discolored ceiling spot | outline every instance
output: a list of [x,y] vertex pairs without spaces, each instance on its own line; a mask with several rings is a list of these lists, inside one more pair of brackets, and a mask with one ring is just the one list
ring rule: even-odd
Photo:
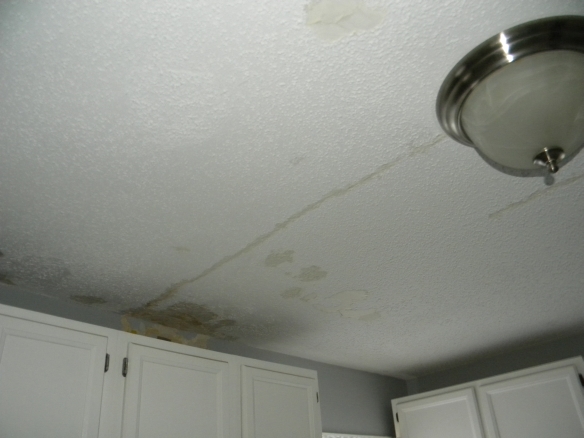
[[303,289],[298,287],[294,287],[286,290],[280,294],[282,297],[286,299],[297,298],[302,294]]
[[356,291],[345,291],[326,296],[319,296],[317,293],[313,292],[303,296],[290,294],[290,298],[298,298],[302,301],[309,304],[316,309],[325,313],[336,313],[345,318],[363,321],[373,321],[382,317],[381,313],[384,309],[367,303],[369,296],[369,291],[358,290]]
[[293,263],[293,258],[294,250],[287,250],[282,252],[272,252],[266,257],[265,262],[265,266],[270,267],[276,267],[283,263]]
[[314,266],[314,265],[306,268],[302,268],[300,274],[295,277],[302,281],[306,282],[313,281],[317,281],[323,279],[327,276],[327,271],[322,270],[319,266]]
[[12,282],[17,281],[20,285],[41,286],[52,286],[60,284],[72,274],[63,260],[51,257],[31,256],[25,256],[15,259],[3,257],[0,262],[0,276],[5,279],[4,282],[8,281]]
[[372,29],[379,25],[383,20],[385,13],[376,9],[371,9],[365,5],[362,1],[356,0],[323,0],[311,4],[306,8],[307,16],[307,25],[313,29],[317,36],[325,40],[334,41],[361,31]]
[[291,164],[294,166],[296,166],[302,162],[306,158],[303,156],[296,156],[290,160],[290,164]]
[[236,321],[229,319],[222,319],[215,313],[210,310],[205,306],[187,302],[180,302],[174,304],[167,308],[159,309],[144,307],[127,311],[126,316],[137,318],[186,332],[193,332],[214,337],[218,339],[222,339],[233,340],[233,337],[222,332],[222,328],[230,327],[236,325]]
[[313,292],[301,297],[300,299],[305,302],[310,302],[315,300],[318,299],[318,294],[317,294]]
[[208,348],[207,343],[210,337],[206,335],[188,333],[184,333],[176,329],[145,321],[124,316],[121,319],[121,324],[124,331],[135,334],[169,341],[186,345],[194,346],[200,348]]
[[173,246],[172,249],[179,253],[190,253],[191,251],[191,249],[187,247],[183,246]]
[[13,286],[15,284],[6,274],[0,273],[0,283]]
[[341,317],[364,321],[371,321],[381,318],[380,308],[371,306],[366,303],[370,295],[368,291],[362,290],[346,291],[333,294],[315,303],[314,307],[323,312],[330,313],[338,313]]
[[75,301],[84,304],[88,305],[105,304],[107,301],[101,297],[85,295],[74,295],[70,296],[70,298]]

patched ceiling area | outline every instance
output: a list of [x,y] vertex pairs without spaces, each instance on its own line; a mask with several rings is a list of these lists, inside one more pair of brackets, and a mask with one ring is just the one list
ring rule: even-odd
[[554,15],[584,15],[582,0],[450,1],[256,0],[242,1],[2,1],[0,11],[0,282],[49,296],[261,348],[333,364],[400,377],[415,376],[479,356],[584,330],[584,152],[572,159],[553,178],[542,173],[516,176],[494,169],[471,148],[455,143],[443,133],[435,117],[435,99],[445,75],[467,52],[487,38],[521,22]]

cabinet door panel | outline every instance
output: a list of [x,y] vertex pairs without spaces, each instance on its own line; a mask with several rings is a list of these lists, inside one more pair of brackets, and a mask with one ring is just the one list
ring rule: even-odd
[[107,345],[106,337],[0,315],[0,438],[96,438],[98,434],[101,401],[104,375],[104,363]]
[[557,369],[506,380],[483,386],[479,388],[479,397],[481,404],[481,410],[489,437],[510,438],[548,438],[553,436],[565,438],[584,438],[584,401],[577,371],[573,366]]
[[479,438],[483,437],[474,390],[471,388],[402,403],[396,405],[399,422],[399,428],[402,438]]
[[243,432],[243,438],[313,438],[320,437],[321,431],[320,418],[318,414],[317,397],[317,383],[315,379],[246,366],[243,366],[242,372]]
[[193,438],[197,437],[214,438],[225,438],[229,437],[228,416],[228,363],[140,345],[130,344],[128,357],[129,363],[124,404],[123,425],[123,437],[158,438]]

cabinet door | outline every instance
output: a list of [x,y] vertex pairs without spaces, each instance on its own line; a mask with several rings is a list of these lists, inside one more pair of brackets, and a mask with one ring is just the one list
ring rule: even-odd
[[130,344],[128,352],[128,367],[124,402],[123,423],[123,438],[229,438],[228,413],[229,398],[228,378],[229,366],[227,362],[212,360],[192,355],[140,345]]
[[242,402],[243,438],[320,438],[322,433],[320,419],[320,411],[317,398],[318,387],[316,379],[242,365]]
[[107,344],[107,337],[0,315],[0,438],[97,438],[98,434],[101,401],[104,375],[104,367]]
[[470,388],[396,404],[397,418],[401,438],[479,438],[483,437],[474,390]]
[[569,366],[510,379],[479,387],[479,399],[486,430],[489,437],[510,438],[547,438],[551,437],[584,438],[584,401],[577,370],[573,366]]

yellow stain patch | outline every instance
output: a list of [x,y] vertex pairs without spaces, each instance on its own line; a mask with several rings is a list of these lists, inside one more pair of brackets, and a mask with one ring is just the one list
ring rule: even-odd
[[150,322],[124,316],[121,319],[122,329],[126,332],[154,338],[168,340],[177,343],[205,349],[209,348],[207,344],[211,336],[198,334],[188,334],[175,329]]
[[382,10],[368,8],[363,2],[355,0],[324,0],[308,5],[306,9],[307,17],[307,25],[312,28],[316,35],[321,38],[328,41],[335,41],[358,32],[370,30],[378,26],[383,20],[386,14]]

